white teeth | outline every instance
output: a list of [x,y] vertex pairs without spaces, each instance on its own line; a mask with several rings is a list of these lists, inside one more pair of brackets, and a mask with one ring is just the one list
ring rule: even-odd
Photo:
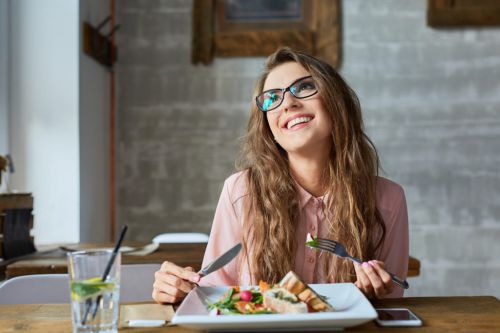
[[299,117],[294,119],[289,122],[288,121],[287,128],[289,129],[296,125],[300,123],[304,123],[308,122],[313,119],[310,117]]

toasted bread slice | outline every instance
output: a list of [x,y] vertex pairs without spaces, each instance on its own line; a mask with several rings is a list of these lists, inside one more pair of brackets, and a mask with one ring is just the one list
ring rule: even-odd
[[274,312],[281,313],[308,313],[308,307],[306,303],[300,301],[295,294],[292,293],[283,288],[272,288],[263,293],[263,302],[264,306],[270,309]]
[[297,274],[290,270],[285,276],[279,283],[278,285],[283,288],[296,295],[298,299],[307,304],[311,312],[334,311],[333,307],[325,300],[300,279]]

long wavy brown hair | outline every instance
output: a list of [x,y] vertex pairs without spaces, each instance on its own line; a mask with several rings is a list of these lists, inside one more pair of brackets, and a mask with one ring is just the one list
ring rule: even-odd
[[[351,254],[364,260],[372,259],[381,246],[385,236],[385,227],[381,216],[376,206],[376,177],[378,173],[379,161],[375,147],[364,131],[359,100],[354,92],[337,72],[328,64],[307,54],[286,48],[280,48],[267,59],[264,71],[257,81],[253,98],[261,93],[268,74],[276,67],[287,62],[296,62],[303,66],[314,78],[324,107],[330,117],[332,125],[330,158],[323,175],[327,197],[324,208],[329,232],[328,237],[342,242]],[[286,273],[294,268],[296,244],[295,235],[300,213],[298,191],[291,173],[286,151],[275,141],[264,113],[253,102],[247,130],[237,167],[242,170],[248,170],[247,186],[246,217],[243,224],[246,259],[254,283],[262,280],[272,283],[278,282]],[[355,272],[352,264],[330,254],[325,261],[324,269],[331,282],[346,282],[355,280]]]

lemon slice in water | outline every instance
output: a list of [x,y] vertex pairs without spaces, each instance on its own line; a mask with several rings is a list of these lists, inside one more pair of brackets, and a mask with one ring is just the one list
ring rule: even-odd
[[74,300],[80,301],[87,298],[102,294],[106,292],[112,292],[115,288],[115,282],[110,281],[108,282],[103,282],[100,277],[96,277],[78,281],[71,281],[71,298]]

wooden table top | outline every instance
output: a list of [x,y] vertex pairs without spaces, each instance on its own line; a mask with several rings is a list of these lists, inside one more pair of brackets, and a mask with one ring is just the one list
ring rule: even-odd
[[[180,266],[192,266],[196,271],[200,269],[206,246],[206,243],[165,243],[160,245],[159,249],[150,254],[142,256],[138,256],[122,254],[122,264],[161,263],[164,261],[170,261],[175,263]],[[21,275],[67,273],[66,252],[61,250],[57,250],[52,252],[28,258],[18,260],[8,265],[5,270],[5,277],[10,278]],[[113,247],[112,243],[91,243],[87,244],[66,244],[66,246],[72,248],[85,249],[92,248]],[[418,276],[420,272],[420,261],[410,256],[408,272],[408,277]],[[123,244],[126,246],[139,247],[146,245],[145,243],[132,242]],[[58,248],[53,246],[52,248]]]
[[[127,255],[125,252],[122,256],[122,264],[135,264],[156,263],[160,264],[165,261],[170,261],[184,267],[191,266],[196,270],[200,269],[206,246],[206,243],[165,243],[160,245],[156,251],[150,254],[138,256],[139,255]],[[67,269],[66,252],[58,249],[54,251],[15,261],[7,266],[5,272],[6,279],[22,275],[67,273]],[[66,244],[65,246],[71,248],[85,249],[94,248],[113,247],[113,243],[99,243],[89,244]],[[145,243],[125,243],[124,246],[140,247],[146,245]]]
[[[423,327],[405,328],[383,328],[378,326],[372,321],[359,326],[345,329],[349,332],[372,332],[377,331],[418,333],[441,332],[500,332],[500,302],[497,298],[490,296],[477,296],[473,297],[421,297],[374,301],[374,307],[400,307],[409,308],[423,320]],[[59,333],[71,331],[71,317],[69,304],[43,304],[31,305],[0,305],[0,332],[46,332]],[[155,328],[126,328],[119,331],[134,333],[139,332],[164,332],[177,333],[198,332],[186,328],[175,326]]]

